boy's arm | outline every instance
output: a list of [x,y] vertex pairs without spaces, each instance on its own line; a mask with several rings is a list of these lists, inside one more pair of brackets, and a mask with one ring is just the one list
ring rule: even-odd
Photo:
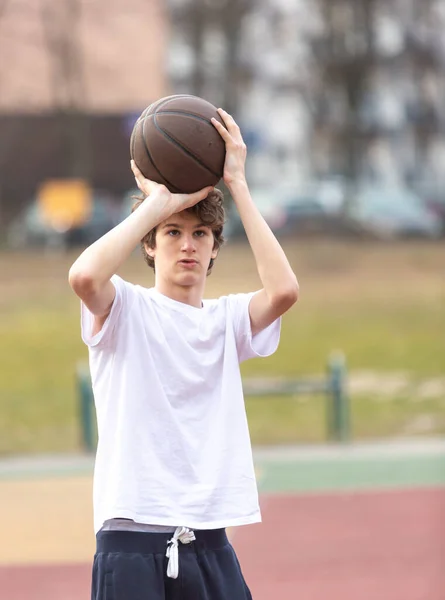
[[241,136],[239,128],[231,116],[219,109],[227,129],[215,120],[211,120],[226,143],[226,160],[224,170],[224,180],[231,193],[247,235],[248,240],[252,249],[263,288],[260,292],[254,295],[249,306],[249,311],[253,335],[264,329],[284,313],[297,301],[299,289],[297,279],[281,246],[254,203],[251,197],[246,180],[244,167],[246,155],[246,147]]
[[247,237],[253,252],[259,276],[264,288],[253,296],[249,305],[249,312],[253,335],[264,329],[289,309],[298,299],[299,288],[297,279],[281,246],[251,198],[247,183],[236,182],[229,188],[246,232]]
[[171,194],[166,187],[145,179],[132,161],[132,168],[139,188],[147,198],[139,207],[122,222],[95,242],[84,251],[73,264],[69,272],[69,283],[73,290],[81,299],[95,317],[95,330],[100,330],[111,309],[115,295],[115,289],[110,279],[129,256],[147,233],[172,214],[195,204],[206,197],[212,188],[207,188],[193,194]]

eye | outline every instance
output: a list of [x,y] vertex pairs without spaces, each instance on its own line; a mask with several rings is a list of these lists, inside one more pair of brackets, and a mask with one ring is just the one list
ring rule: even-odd
[[179,230],[175,229],[171,230],[169,230],[167,234],[173,237],[174,237],[180,234]]
[[203,230],[198,230],[194,232],[196,237],[203,237],[207,235],[207,232]]

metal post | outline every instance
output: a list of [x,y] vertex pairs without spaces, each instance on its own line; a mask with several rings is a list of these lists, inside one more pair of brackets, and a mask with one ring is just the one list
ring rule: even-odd
[[79,395],[79,410],[81,422],[82,442],[84,449],[89,452],[93,452],[95,449],[95,440],[92,414],[94,405],[89,370],[85,364],[82,363],[77,366],[77,384]]
[[350,405],[347,391],[346,372],[346,364],[344,355],[340,353],[334,353],[330,358],[328,365],[330,387],[329,404],[327,408],[328,420],[328,434],[330,439],[334,441],[343,442],[349,441],[351,436],[350,427]]

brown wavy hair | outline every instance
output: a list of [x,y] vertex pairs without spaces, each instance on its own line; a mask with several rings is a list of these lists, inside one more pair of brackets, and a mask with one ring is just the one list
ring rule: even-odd
[[[223,193],[217,188],[210,192],[206,198],[189,208],[185,209],[186,212],[197,217],[201,223],[211,228],[213,234],[214,240],[213,250],[219,250],[225,241],[223,234],[223,228],[225,221],[225,212],[223,202]],[[156,244],[156,236],[157,228],[155,227],[144,236],[141,241],[141,248],[144,259],[148,266],[155,270],[155,260],[146,252],[145,245],[151,248],[155,248]],[[135,197],[136,201],[132,208],[132,213],[141,205],[144,200],[142,197]],[[211,258],[207,272],[207,276],[210,274],[214,264],[214,259]]]

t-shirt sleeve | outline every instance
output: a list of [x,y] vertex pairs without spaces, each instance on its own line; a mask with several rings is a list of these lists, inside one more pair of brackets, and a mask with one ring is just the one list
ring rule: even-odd
[[239,360],[240,363],[250,358],[270,356],[277,350],[280,338],[281,324],[281,316],[267,327],[253,336],[251,327],[249,311],[249,305],[252,298],[257,292],[253,292],[246,294],[236,294],[228,296],[229,308],[232,320],[235,336]]
[[123,279],[114,274],[111,279],[116,291],[115,296],[111,310],[106,320],[101,329],[97,334],[93,335],[94,316],[89,310],[83,302],[81,302],[81,334],[83,342],[90,347],[105,346],[111,343],[116,326],[120,319],[124,309],[129,300],[129,294],[128,285]]

